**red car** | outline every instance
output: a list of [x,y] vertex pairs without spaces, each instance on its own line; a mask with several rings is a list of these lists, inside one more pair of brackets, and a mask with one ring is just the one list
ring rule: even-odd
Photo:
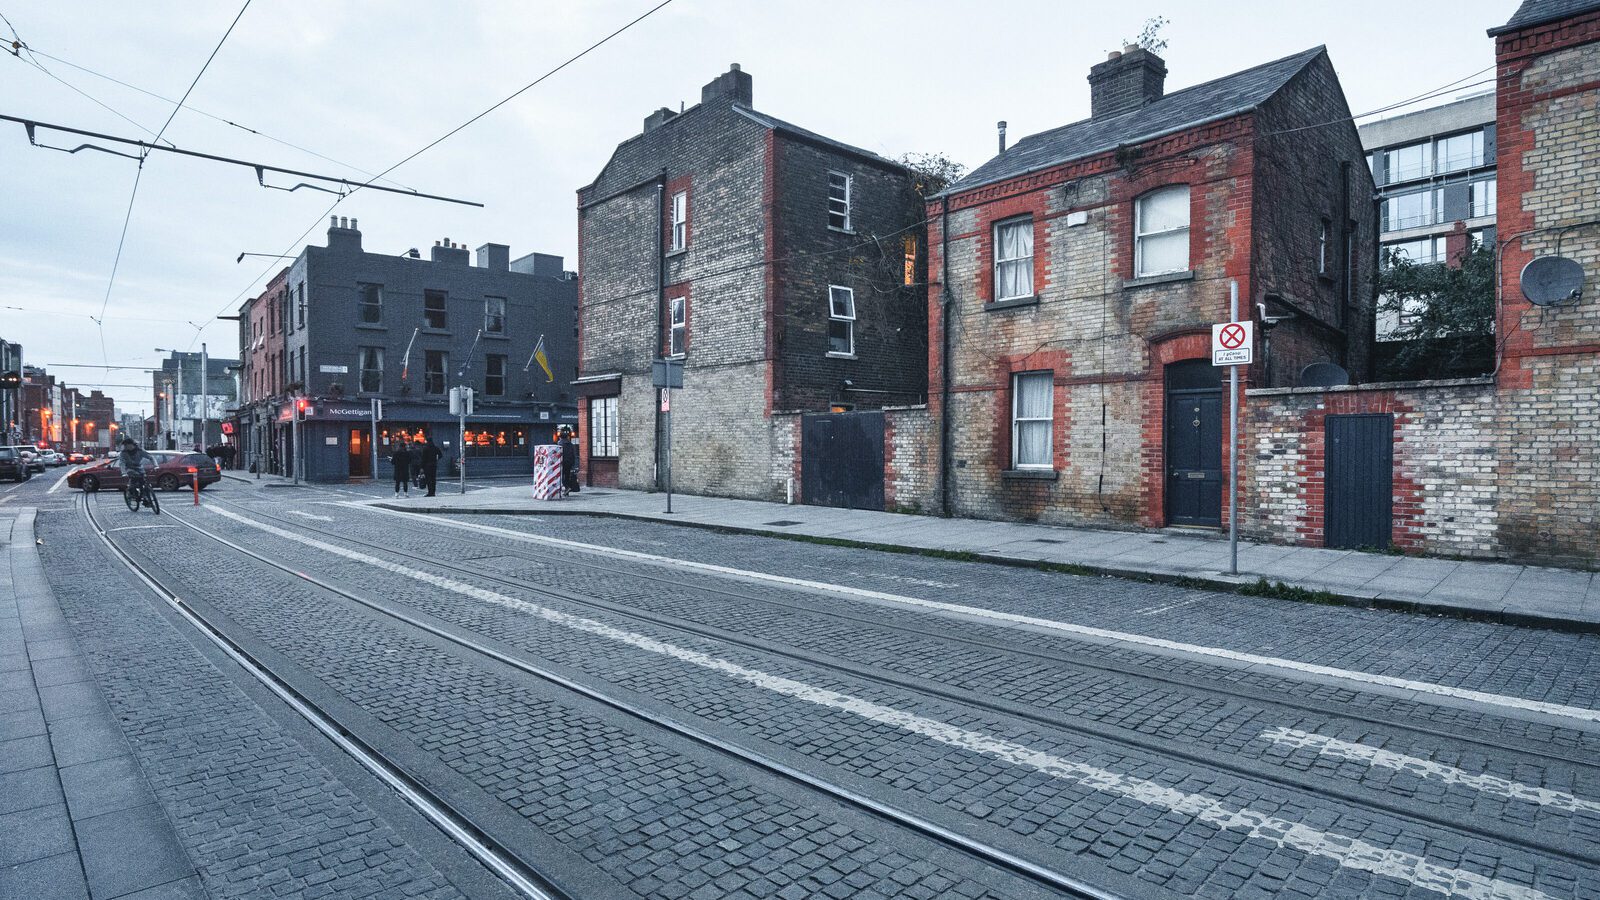
[[[156,450],[150,452],[157,462],[156,466],[146,468],[146,477],[158,489],[172,491],[191,485],[196,477],[202,490],[221,479],[220,471],[212,459],[203,454]],[[72,471],[66,476],[69,487],[90,492],[105,489],[120,490],[126,486],[126,479],[118,467],[117,459],[113,457]]]

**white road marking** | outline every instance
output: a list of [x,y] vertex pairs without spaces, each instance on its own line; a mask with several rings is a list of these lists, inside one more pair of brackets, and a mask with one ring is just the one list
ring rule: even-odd
[[335,520],[331,517],[318,515],[292,510],[288,510],[286,514],[313,520],[325,522],[331,522]]
[[130,530],[155,529],[176,528],[176,525],[138,525],[136,526],[123,526],[115,528],[105,529],[106,533]]
[[67,475],[63,474],[46,492],[48,494],[52,494],[57,492],[67,485]]
[[10,495],[6,495],[8,496],[0,497],[0,504],[8,502],[14,498]]
[[1280,674],[1321,676],[1363,685],[1379,686],[1513,710],[1540,713],[1600,725],[1600,710],[1545,702],[1530,699],[1219,648],[982,608],[740,569],[531,534],[493,526],[397,512],[362,504],[349,504],[355,508],[451,528],[494,534],[521,542],[557,546],[605,556],[617,556],[654,564],[822,591],[850,598],[861,598],[1013,625],[1021,625],[1067,634],[1172,651],[1276,670]]
[[1416,757],[1284,727],[1276,727],[1262,732],[1261,736],[1281,746],[1313,749],[1320,755],[1360,762],[1372,766],[1408,772],[1419,777],[1451,784],[1459,784],[1482,792],[1568,811],[1586,811],[1600,814],[1600,802],[1586,800],[1564,792],[1539,787],[1491,775],[1472,774],[1464,770]]
[[1520,885],[1429,862],[1422,857],[1244,808],[1235,808],[1213,798],[1079,762],[973,730],[756,669],[600,622],[422,571],[268,525],[216,506],[208,510],[276,536],[465,596],[536,616],[548,622],[684,662],[786,696],[911,732],[952,747],[991,757],[1056,778],[1196,818],[1216,827],[1331,860],[1345,867],[1405,881],[1427,890],[1481,900],[1545,900],[1549,895]]

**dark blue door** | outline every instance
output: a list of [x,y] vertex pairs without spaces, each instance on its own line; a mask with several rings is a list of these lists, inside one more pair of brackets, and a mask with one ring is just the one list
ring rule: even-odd
[[1211,366],[1208,359],[1178,363],[1168,367],[1167,376],[1165,439],[1166,465],[1166,519],[1169,525],[1220,526],[1222,489],[1220,411],[1222,393],[1218,368]]
[[1325,546],[1332,548],[1357,548],[1388,549],[1391,543],[1392,521],[1393,417],[1389,414],[1329,415],[1325,421],[1325,475],[1324,496]]
[[813,505],[880,510],[884,510],[884,418],[882,412],[850,412],[831,414],[807,415],[802,418],[802,502]]

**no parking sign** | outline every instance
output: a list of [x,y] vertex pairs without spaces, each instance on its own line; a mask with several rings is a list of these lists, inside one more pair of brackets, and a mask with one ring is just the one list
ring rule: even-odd
[[1214,366],[1237,366],[1251,363],[1253,356],[1253,321],[1242,321],[1217,324],[1212,325],[1212,361]]

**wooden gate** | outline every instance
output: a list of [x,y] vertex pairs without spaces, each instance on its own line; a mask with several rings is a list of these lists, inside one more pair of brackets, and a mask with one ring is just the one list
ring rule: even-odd
[[1393,418],[1388,414],[1330,415],[1325,419],[1325,474],[1324,499],[1325,545],[1331,548],[1358,548],[1387,549],[1391,544],[1392,522]]
[[882,412],[851,412],[808,415],[802,417],[802,502],[813,505],[879,510],[884,510],[884,417]]

